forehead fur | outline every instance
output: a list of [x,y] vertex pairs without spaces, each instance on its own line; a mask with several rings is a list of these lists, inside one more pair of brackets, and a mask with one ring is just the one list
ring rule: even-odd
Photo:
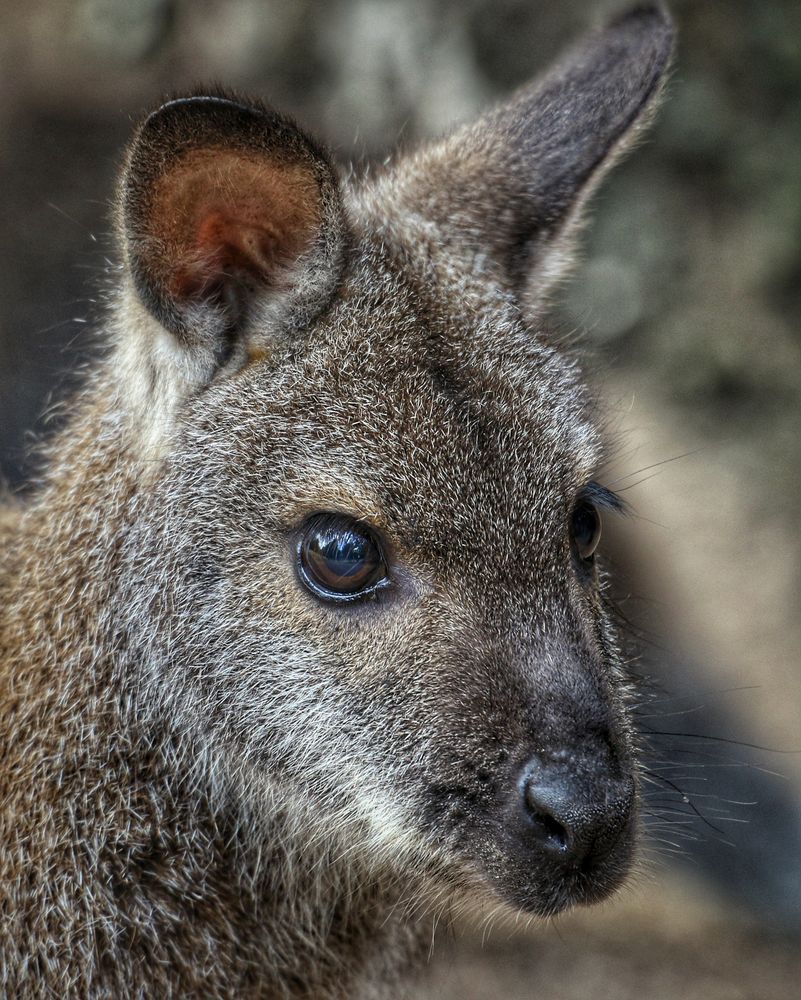
[[489,286],[481,303],[444,298],[434,286],[427,288],[399,266],[397,257],[383,245],[363,240],[334,305],[316,325],[306,343],[281,357],[252,365],[205,397],[199,425],[208,429],[208,402],[219,396],[212,421],[221,442],[242,442],[238,461],[261,453],[271,506],[280,520],[280,500],[272,500],[277,482],[287,482],[283,494],[289,507],[349,509],[375,520],[413,516],[418,525],[471,508],[475,516],[508,511],[517,518],[524,508],[533,514],[547,483],[550,505],[562,495],[566,506],[594,472],[601,452],[598,436],[591,419],[591,407],[575,361],[549,343],[543,332],[526,327],[514,302]]

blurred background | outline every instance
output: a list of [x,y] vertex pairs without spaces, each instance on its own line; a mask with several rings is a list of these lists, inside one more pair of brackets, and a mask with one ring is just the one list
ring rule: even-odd
[[[650,679],[641,721],[650,738],[649,865],[626,892],[610,904],[527,931],[441,933],[420,997],[458,998],[797,998],[801,993],[801,509],[801,6],[798,0],[673,0],[680,45],[665,104],[650,137],[615,173],[596,199],[583,262],[553,318],[563,333],[582,331],[616,444],[605,477],[632,505],[633,515],[609,530],[619,603],[639,642],[638,670]],[[0,21],[0,477],[15,490],[32,468],[25,451],[46,428],[51,402],[64,398],[98,343],[92,327],[113,247],[108,220],[116,170],[133,122],[165,93],[211,80],[256,94],[293,114],[328,143],[343,162],[380,158],[399,141],[407,145],[470,117],[545,67],[560,47],[622,6],[615,0],[329,0],[1,0]]]

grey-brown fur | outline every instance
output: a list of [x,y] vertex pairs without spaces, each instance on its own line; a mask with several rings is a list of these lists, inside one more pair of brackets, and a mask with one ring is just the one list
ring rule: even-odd
[[[283,118],[226,97],[173,103],[141,126],[122,179],[118,218],[124,266],[108,318],[109,351],[73,402],[69,425],[48,444],[46,474],[23,508],[2,512],[0,757],[0,961],[5,992],[16,997],[399,997],[407,968],[424,952],[435,911],[487,907],[543,913],[603,896],[619,884],[629,864],[637,808],[627,800],[606,854],[587,872],[558,869],[533,846],[517,812],[516,777],[529,759],[565,758],[583,794],[598,802],[635,772],[626,680],[595,568],[577,563],[568,530],[575,499],[597,473],[602,452],[592,406],[573,359],[551,342],[540,316],[544,297],[569,263],[569,242],[587,193],[652,108],[669,57],[672,31],[660,10],[644,6],[584,43],[539,88],[528,88],[487,118],[361,182],[338,182],[325,154]],[[294,544],[306,517],[320,510],[342,511],[371,523],[385,540],[393,584],[372,600],[331,607],[303,590],[296,573]],[[261,183],[283,199],[262,209],[249,193]],[[185,184],[220,184],[213,194],[185,197]],[[151,194],[163,177],[166,191],[154,215]],[[225,155],[224,174],[207,162]]]

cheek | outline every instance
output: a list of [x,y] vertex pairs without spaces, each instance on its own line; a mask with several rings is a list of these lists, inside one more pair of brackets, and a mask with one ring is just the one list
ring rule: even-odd
[[399,573],[392,587],[358,601],[337,603],[315,595],[304,585],[297,570],[295,546],[289,541],[279,540],[257,558],[231,568],[228,577],[229,586],[241,605],[238,615],[246,620],[245,631],[277,631],[297,637],[298,644],[308,651],[315,651],[320,661],[320,672],[328,676],[336,675],[355,685],[379,682],[389,673],[395,673],[398,680],[409,679],[418,671],[409,662],[425,662],[433,651],[426,639],[427,629],[424,615],[420,614],[420,586],[407,575]]
[[314,686],[318,700],[329,704],[360,701],[364,697],[375,697],[374,684],[380,683],[386,664],[396,658],[403,630],[401,609],[385,608],[369,602],[363,606],[329,606],[308,592],[299,580],[296,570],[294,547],[280,539],[257,558],[233,569],[227,574],[229,597],[226,615],[241,647],[261,673],[271,675],[282,685],[289,670],[299,688]]
[[319,632],[319,617],[299,582],[296,571],[294,546],[288,537],[281,535],[260,537],[258,551],[254,553],[252,539],[241,539],[231,544],[231,549],[243,555],[227,559],[225,570],[228,596],[232,617],[237,620],[243,636],[255,633],[265,637],[273,633],[289,632],[314,638]]

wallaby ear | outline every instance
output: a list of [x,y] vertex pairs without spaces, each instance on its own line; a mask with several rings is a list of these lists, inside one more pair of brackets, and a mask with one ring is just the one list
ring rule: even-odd
[[636,136],[657,98],[672,51],[674,31],[661,4],[644,4],[623,15],[571,51],[545,75],[475,123],[397,163],[367,194],[369,206],[390,198],[397,219],[416,219],[415,242],[425,241],[428,255],[443,280],[461,280],[473,273],[494,279],[529,305],[535,305],[562,276],[573,261],[573,242],[584,203],[605,172]]
[[337,181],[326,155],[289,120],[264,107],[247,105],[225,96],[203,95],[171,100],[149,116],[134,137],[122,178],[118,217],[125,259],[137,296],[157,320],[189,349],[208,351],[218,364],[236,349],[238,332],[258,324],[274,335],[276,328],[306,324],[327,303],[339,279],[343,258],[344,225]]

